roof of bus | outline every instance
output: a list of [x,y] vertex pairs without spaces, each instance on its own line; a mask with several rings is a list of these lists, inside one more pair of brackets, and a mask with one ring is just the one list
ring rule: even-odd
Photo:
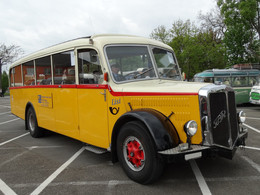
[[173,49],[169,46],[159,41],[158,41],[151,39],[138,36],[131,35],[109,34],[98,34],[100,35],[96,35],[85,37],[79,38],[71,40],[43,49],[28,55],[18,60],[12,64],[10,68],[32,60],[46,56],[52,54],[59,53],[65,51],[72,50],[76,47],[93,46],[98,48],[102,48],[106,45],[111,44],[137,44],[154,45],[172,50]]
[[230,68],[232,69],[218,69],[206,70],[202,72],[195,74],[194,77],[205,77],[222,76],[232,76],[230,75],[239,76],[244,76],[248,75],[253,76],[258,76],[260,75],[260,71],[256,69],[244,69],[242,70],[238,69],[234,69]]

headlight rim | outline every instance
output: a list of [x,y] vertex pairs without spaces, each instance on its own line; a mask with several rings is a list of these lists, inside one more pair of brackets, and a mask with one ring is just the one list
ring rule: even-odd
[[239,122],[243,124],[244,122],[245,124],[246,118],[246,113],[244,111],[240,111],[238,114]]
[[[187,122],[186,122],[184,126],[184,129],[187,135],[187,136],[192,137],[196,134],[198,129],[198,125],[196,121],[195,120],[191,120]],[[195,130],[194,132],[194,127],[190,126],[193,125],[194,125],[194,122],[196,124],[195,129]],[[193,129],[191,129],[192,127]]]

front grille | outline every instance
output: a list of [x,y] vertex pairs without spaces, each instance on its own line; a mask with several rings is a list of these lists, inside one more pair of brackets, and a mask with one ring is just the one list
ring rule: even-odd
[[235,100],[235,96],[233,91],[220,91],[222,92],[217,92],[211,93],[209,94],[210,116],[209,114],[210,127],[212,135],[212,141],[214,145],[217,145],[229,148],[231,148],[236,140],[238,135],[237,119],[236,110]]
[[256,100],[260,100],[260,94],[256,92],[251,92],[251,99]]

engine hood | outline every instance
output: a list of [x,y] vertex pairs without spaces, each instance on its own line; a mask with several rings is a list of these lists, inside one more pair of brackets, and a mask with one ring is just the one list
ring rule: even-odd
[[152,93],[198,93],[201,88],[213,84],[204,83],[188,82],[180,81],[160,80],[148,80],[146,81],[137,82],[133,82],[118,84],[114,84],[110,85],[112,91],[117,92],[123,92]]

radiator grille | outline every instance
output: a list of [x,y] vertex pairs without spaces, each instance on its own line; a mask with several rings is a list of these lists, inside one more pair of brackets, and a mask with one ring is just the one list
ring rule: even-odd
[[228,122],[227,111],[226,94],[223,92],[219,93],[211,93],[209,97],[210,104],[211,122],[212,131],[213,141],[215,144],[222,145],[228,147],[229,147],[228,138],[229,140]]
[[230,148],[234,145],[233,144],[237,138],[238,134],[237,129],[237,117],[236,113],[235,96],[233,91],[227,93],[223,91],[224,92],[218,92],[209,94],[210,110],[210,121],[212,133],[213,142],[214,144]]

